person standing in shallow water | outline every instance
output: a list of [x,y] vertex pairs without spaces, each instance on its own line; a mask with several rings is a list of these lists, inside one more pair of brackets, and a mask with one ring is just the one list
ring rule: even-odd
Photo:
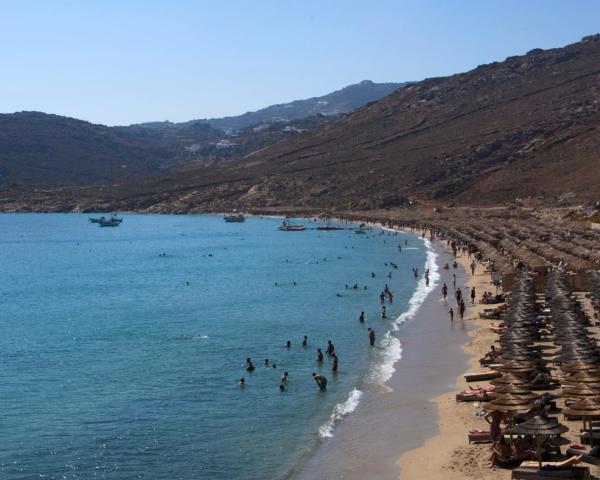
[[322,391],[326,390],[327,383],[327,379],[323,375],[319,374],[313,372],[312,375],[313,377],[320,389]]
[[323,354],[320,348],[318,348],[317,351],[317,362],[322,363],[323,361]]
[[338,358],[336,354],[334,353],[332,356],[333,360],[332,369],[333,372],[337,372],[338,368]]
[[368,336],[370,344],[370,346],[374,346],[375,342],[375,334],[374,330],[370,327],[368,329]]
[[362,323],[364,323],[365,319],[365,316],[364,311],[361,311],[359,318],[359,322]]
[[449,313],[450,317],[450,320],[452,324],[453,322],[454,316],[454,312],[452,307],[451,307],[448,313]]
[[307,342],[308,338],[305,334],[303,341],[302,342],[302,347],[306,348],[307,346]]
[[335,348],[331,341],[332,340],[328,340],[327,354],[330,356],[333,355]]

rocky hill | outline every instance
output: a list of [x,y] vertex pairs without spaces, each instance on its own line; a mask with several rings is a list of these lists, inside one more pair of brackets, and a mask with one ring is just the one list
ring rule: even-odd
[[[123,181],[127,182],[142,177],[167,171],[187,169],[200,166],[212,166],[246,155],[304,131],[319,127],[334,120],[339,112],[346,112],[393,91],[400,84],[377,84],[367,81],[315,99],[301,100],[226,119],[187,122],[179,124],[162,122],[121,127],[108,127],[70,118],[36,112],[22,112],[11,114],[0,114],[0,184],[51,185],[72,185]],[[283,109],[289,113],[286,119],[281,117]],[[229,132],[222,131],[228,125]]]
[[325,125],[251,153],[228,164],[150,178],[134,184],[129,182],[97,188],[66,188],[55,190],[8,189],[0,193],[1,208],[135,210],[168,212],[192,212],[233,208],[307,208],[359,210],[386,208],[421,202],[430,205],[458,204],[469,205],[495,205],[507,202],[537,202],[544,205],[598,201],[600,194],[600,34],[562,48],[533,51],[449,77],[427,79],[411,85]]
[[257,125],[291,121],[321,115],[327,116],[331,115],[335,116],[350,112],[370,102],[376,101],[390,94],[408,83],[376,83],[369,80],[365,80],[359,83],[351,85],[323,96],[274,105],[252,112],[247,112],[241,115],[220,118],[202,119],[182,123],[160,122],[153,122],[131,126],[138,127],[162,129],[167,128],[187,128],[191,125],[202,123],[208,123],[211,127],[225,131],[232,130],[241,130]]
[[26,184],[81,184],[119,180],[127,180],[142,174],[155,173],[159,172],[164,153],[158,148],[111,128],[71,118],[37,112],[21,112],[12,114],[0,114],[0,184],[7,182]]

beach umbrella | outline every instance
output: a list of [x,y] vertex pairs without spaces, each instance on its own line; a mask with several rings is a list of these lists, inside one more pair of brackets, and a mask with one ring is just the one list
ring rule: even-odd
[[581,360],[577,360],[572,362],[571,362],[562,366],[561,369],[566,372],[573,372],[582,371],[593,369],[600,369],[600,365],[596,362],[589,362]]
[[570,406],[563,409],[563,414],[567,417],[578,417],[582,419],[583,426],[583,430],[586,430],[586,420],[587,422],[590,441],[590,445],[593,445],[593,433],[591,420],[594,419],[600,418],[600,394],[598,398],[585,398]]
[[557,422],[555,419],[549,418],[534,417],[520,424],[506,430],[506,433],[513,435],[527,435],[534,436],[536,443],[536,455],[538,459],[540,470],[542,466],[542,445],[548,436],[552,436],[559,435],[568,431],[569,429],[565,426]]
[[490,382],[493,385],[498,386],[502,386],[510,384],[519,385],[523,386],[524,385],[529,385],[530,381],[522,378],[514,374],[509,372],[504,374],[500,377],[495,379]]
[[525,389],[520,389],[515,386],[510,385],[515,388],[509,390],[497,389],[502,391],[493,390],[487,394],[493,398],[501,398],[505,397],[505,395],[509,394],[519,398],[522,398],[530,401],[535,400],[541,396],[538,395],[529,390]]
[[516,412],[529,411],[533,406],[531,399],[521,397],[511,394],[505,394],[500,397],[498,397],[493,400],[482,405],[485,410],[496,411],[511,414],[511,415]]
[[570,375],[565,376],[563,379],[565,383],[571,382],[580,383],[600,383],[600,376],[591,374],[585,371],[580,371]]
[[580,398],[589,397],[600,397],[600,390],[590,388],[584,384],[578,384],[571,387],[566,387],[561,390],[560,395],[567,398],[573,398],[582,397]]

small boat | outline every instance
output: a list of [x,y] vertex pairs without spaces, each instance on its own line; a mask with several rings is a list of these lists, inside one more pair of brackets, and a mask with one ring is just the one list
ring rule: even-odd
[[116,214],[112,214],[110,220],[111,222],[118,223],[122,223],[123,219],[118,217],[117,216]]
[[229,215],[225,215],[224,218],[225,222],[230,223],[240,223],[245,221],[245,216],[241,213],[233,213]]
[[277,228],[278,230],[283,231],[302,231],[306,228],[302,225],[294,225],[290,224],[287,220],[283,220],[282,224],[278,227]]
[[102,227],[115,227],[119,226],[121,222],[120,221],[116,221],[112,219],[108,220],[105,220],[98,222],[99,226]]
[[320,226],[316,227],[316,230],[323,231],[331,231],[344,230],[344,228],[343,227],[339,227],[327,225],[325,226]]
[[89,220],[92,223],[100,223],[104,221],[106,221],[106,217],[102,216],[103,217],[94,218],[90,217]]

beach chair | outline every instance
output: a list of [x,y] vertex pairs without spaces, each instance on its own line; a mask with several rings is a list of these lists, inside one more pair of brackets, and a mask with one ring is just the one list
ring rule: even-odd
[[591,448],[580,445],[572,445],[566,450],[566,454],[573,457],[577,456],[581,457],[581,461],[587,463],[600,466],[600,446],[596,446]]
[[566,468],[554,467],[548,462],[540,469],[537,462],[523,462],[525,463],[513,470],[511,478],[515,480],[562,480],[567,479],[582,480],[590,478],[590,472],[589,467],[581,466],[570,466]]
[[468,438],[469,444],[476,443],[491,443],[492,441],[491,430],[472,430],[468,432]]

